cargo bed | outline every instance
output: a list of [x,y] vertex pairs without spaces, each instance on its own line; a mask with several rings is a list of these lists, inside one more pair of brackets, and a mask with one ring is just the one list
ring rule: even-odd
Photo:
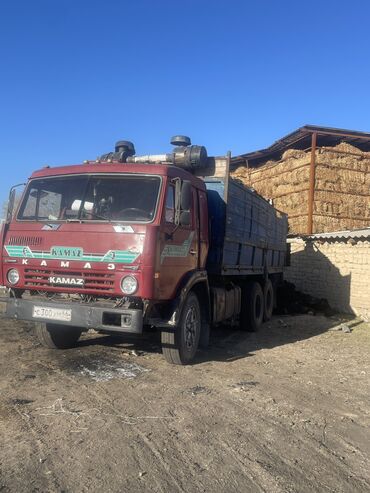
[[288,229],[287,215],[278,211],[265,199],[239,181],[229,177],[223,178],[205,177],[204,180],[207,190],[210,221],[210,250],[208,256],[207,270],[212,274],[233,275],[244,275],[282,272],[285,261],[287,227]]

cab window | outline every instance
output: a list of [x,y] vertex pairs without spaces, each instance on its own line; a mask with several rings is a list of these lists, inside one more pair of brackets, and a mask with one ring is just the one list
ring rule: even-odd
[[168,190],[167,188],[165,207],[165,221],[168,223],[174,223],[175,217],[175,187],[171,185],[169,185]]

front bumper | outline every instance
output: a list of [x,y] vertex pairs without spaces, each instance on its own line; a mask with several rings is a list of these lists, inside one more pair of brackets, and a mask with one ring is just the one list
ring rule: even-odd
[[[142,333],[143,323],[143,311],[140,309],[132,309],[112,308],[108,306],[101,306],[78,303],[51,302],[27,300],[16,298],[7,298],[5,305],[5,316],[9,318],[38,322],[42,322],[79,327],[85,329],[91,329],[102,330],[125,333]],[[64,310],[71,310],[71,321],[34,317],[34,306],[45,308],[56,308]]]

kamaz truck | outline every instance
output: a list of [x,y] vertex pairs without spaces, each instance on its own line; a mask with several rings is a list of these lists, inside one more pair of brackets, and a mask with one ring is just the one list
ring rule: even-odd
[[90,329],[105,333],[140,334],[148,327],[161,331],[162,352],[168,362],[183,365],[192,361],[199,346],[207,347],[211,327],[217,324],[239,324],[241,329],[255,331],[272,314],[277,286],[281,283],[286,251],[287,217],[254,191],[230,177],[230,152],[226,157],[211,158],[203,146],[192,145],[188,137],[175,135],[170,142],[175,146],[170,153],[155,155],[136,155],[133,143],[126,141],[117,142],[115,149],[92,161],[61,167],[45,167],[33,173],[25,187],[18,205],[14,205],[15,188],[10,193],[8,212],[0,236],[0,284],[7,287],[8,296],[4,297],[7,318],[34,321],[36,334],[43,345],[49,348],[65,349],[76,345],[81,333]]

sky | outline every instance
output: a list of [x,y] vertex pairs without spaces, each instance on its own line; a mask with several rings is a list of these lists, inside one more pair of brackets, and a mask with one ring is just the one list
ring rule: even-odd
[[205,145],[210,155],[223,155],[229,150],[235,155],[263,148],[304,124],[322,125],[370,132],[370,1],[313,0],[309,2],[284,0],[134,0],[0,0],[0,205],[7,197],[9,186],[25,181],[34,170],[46,165],[75,164],[112,150],[116,140],[133,140],[138,154],[169,152],[171,135],[188,134],[194,144]]

